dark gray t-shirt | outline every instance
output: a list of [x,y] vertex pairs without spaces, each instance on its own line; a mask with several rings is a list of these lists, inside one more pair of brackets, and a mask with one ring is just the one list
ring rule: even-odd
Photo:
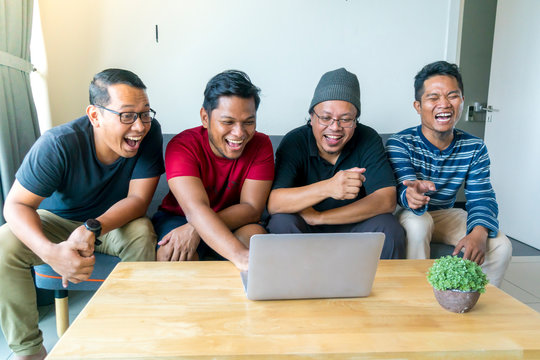
[[97,158],[94,140],[93,128],[87,115],[66,124],[54,128],[44,133],[31,148],[16,174],[16,178],[22,186],[31,192],[46,199],[40,204],[40,208],[50,211],[61,217],[72,220],[81,221],[100,216],[113,205],[127,196],[130,180],[160,176],[164,171],[161,128],[158,122],[154,120],[148,133],[143,140],[136,155],[131,158],[120,158],[110,165],[104,165]]
[[344,206],[356,201],[372,193],[381,188],[395,186],[395,180],[380,137],[375,130],[360,123],[355,129],[353,136],[344,147],[335,165],[320,157],[315,139],[313,135],[311,125],[304,125],[289,132],[282,140],[276,152],[276,168],[273,189],[299,187],[319,182],[331,178],[340,170],[346,170],[354,167],[365,168],[366,181],[355,199],[337,200],[329,197],[313,207],[319,212]]

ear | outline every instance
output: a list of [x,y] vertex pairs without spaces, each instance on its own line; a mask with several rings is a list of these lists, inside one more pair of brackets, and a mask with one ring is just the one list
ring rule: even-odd
[[422,113],[421,112],[421,102],[419,101],[415,101],[414,100],[413,105],[418,114]]
[[98,127],[100,127],[100,122],[98,116],[98,111],[99,111],[97,107],[93,105],[89,105],[86,109],[86,113],[92,125],[97,128]]
[[200,112],[201,122],[204,128],[208,129],[208,127],[210,119],[209,115],[203,107],[201,107]]

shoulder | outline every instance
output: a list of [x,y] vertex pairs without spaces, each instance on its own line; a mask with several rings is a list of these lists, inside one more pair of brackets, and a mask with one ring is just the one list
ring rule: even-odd
[[85,141],[93,138],[92,134],[93,130],[92,126],[86,115],[82,117],[67,123],[55,127],[47,131],[40,137],[36,143],[39,146],[49,145],[57,147],[66,147],[68,150],[72,148],[80,147]]
[[[273,148],[272,143],[268,135],[260,132],[255,132],[255,133],[246,146],[242,154],[241,159],[253,159],[270,158],[273,160],[274,156]],[[252,161],[248,160],[246,161]]]
[[455,129],[455,142],[454,147],[458,149],[458,151],[463,152],[487,152],[487,148],[483,140],[475,136],[464,131],[459,129]]
[[271,141],[268,135],[265,134],[260,132],[255,132],[252,139],[250,141],[254,142],[256,144],[271,144]]
[[355,129],[353,138],[350,140],[362,145],[369,144],[375,142],[382,142],[382,139],[376,130],[366,125],[359,123]]
[[203,135],[206,130],[203,126],[198,126],[198,127],[187,129],[174,136],[170,141],[167,148],[172,145],[178,146],[179,145],[188,146],[186,145],[193,146],[196,144],[202,144],[204,136]]
[[484,141],[480,138],[464,131],[459,129],[455,129],[455,134],[456,142],[460,142],[460,143],[478,146],[485,146],[485,145]]
[[402,142],[409,143],[413,141],[414,139],[418,138],[418,127],[410,127],[392,135],[389,138],[389,140]]
[[281,142],[279,147],[282,147],[282,145],[292,144],[307,143],[308,139],[312,132],[311,126],[305,124],[290,131],[284,136]]

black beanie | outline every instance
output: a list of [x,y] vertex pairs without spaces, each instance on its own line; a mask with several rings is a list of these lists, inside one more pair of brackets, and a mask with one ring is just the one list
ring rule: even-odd
[[322,76],[315,90],[313,98],[308,112],[311,113],[314,107],[319,103],[331,100],[342,100],[353,104],[357,109],[358,115],[359,117],[361,108],[360,101],[360,91],[359,82],[357,76],[344,68],[340,68],[326,73]]

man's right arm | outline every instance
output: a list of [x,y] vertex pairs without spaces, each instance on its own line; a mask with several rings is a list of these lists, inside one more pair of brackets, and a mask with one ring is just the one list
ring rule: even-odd
[[[93,248],[88,241],[66,241],[56,244],[47,239],[43,232],[40,218],[36,210],[44,198],[33,193],[24,188],[16,179],[6,199],[4,210],[4,215],[9,226],[14,235],[39,257],[63,277],[63,282],[67,287],[67,280],[77,283],[88,279],[91,274],[95,260],[94,256],[86,257],[81,256],[79,252],[86,253],[93,253]],[[74,231],[75,236],[81,232],[80,236],[70,237],[74,238],[93,237],[93,234],[81,226]]]
[[429,181],[424,181],[417,179],[416,173],[413,167],[409,150],[403,139],[394,135],[389,138],[386,145],[386,149],[387,155],[397,181],[397,190],[398,204],[404,208],[412,211],[419,216],[427,210],[427,204],[429,201],[429,197],[424,195],[426,191],[434,191],[434,184]]
[[189,223],[183,226],[193,226],[199,236],[204,239],[209,246],[217,252],[234,263],[241,270],[247,270],[248,266],[248,250],[241,241],[237,239],[225,223],[215,211],[211,208],[207,194],[200,178],[192,176],[179,176],[169,180],[169,186],[178,201],[186,216]]

